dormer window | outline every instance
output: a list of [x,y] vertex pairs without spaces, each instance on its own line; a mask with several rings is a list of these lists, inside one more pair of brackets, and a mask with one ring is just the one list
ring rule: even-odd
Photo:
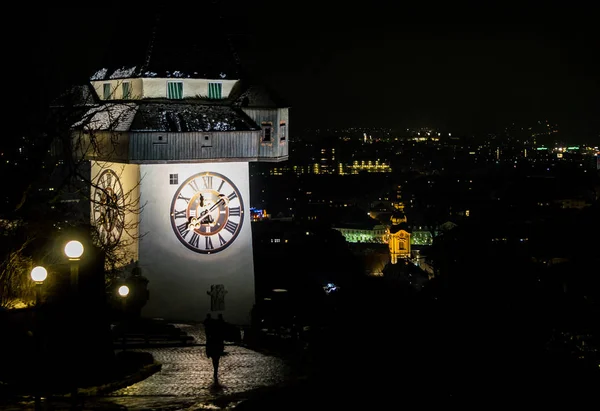
[[111,83],[104,83],[103,86],[103,99],[105,100],[109,100],[111,96]]
[[167,98],[172,99],[182,99],[183,97],[183,82],[181,81],[168,81],[167,84]]
[[122,85],[122,99],[131,99],[132,95],[131,82],[123,82]]
[[222,83],[218,82],[209,82],[208,85],[208,98],[211,99],[222,99]]

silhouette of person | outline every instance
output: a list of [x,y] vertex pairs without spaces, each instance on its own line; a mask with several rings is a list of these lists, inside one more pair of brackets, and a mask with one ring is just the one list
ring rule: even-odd
[[225,322],[221,313],[216,321],[211,318],[209,313],[205,321],[206,339],[206,354],[208,358],[211,358],[213,366],[213,377],[216,382],[218,379],[218,374],[219,362],[224,350],[225,328]]
[[205,330],[205,334],[208,339],[208,337],[209,333],[211,332],[213,328],[212,326],[214,322],[214,321],[210,313],[209,312],[206,316],[205,320],[203,322]]

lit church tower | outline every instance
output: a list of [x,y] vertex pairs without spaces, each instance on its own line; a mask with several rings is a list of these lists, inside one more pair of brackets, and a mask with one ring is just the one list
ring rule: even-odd
[[388,229],[388,244],[390,252],[391,262],[392,264],[396,264],[399,258],[409,258],[411,253],[410,238],[411,234],[407,224],[407,220],[405,215],[402,211],[393,213],[391,220],[391,225]]
[[[238,324],[248,324],[255,299],[249,189],[249,161],[283,161],[288,159],[288,107],[273,100],[261,87],[245,84],[227,39],[204,25],[188,27],[180,22],[166,21],[155,25],[149,36],[149,45],[140,51],[123,41],[125,57],[114,66],[100,69],[90,78],[90,85],[96,94],[96,101],[79,124],[77,137],[90,163],[91,179],[99,188],[92,189],[91,221],[96,227],[101,241],[126,248],[148,279],[149,299],[141,314],[146,317],[159,317],[171,320],[200,320],[209,312],[222,313],[227,321]],[[125,202],[128,198],[140,200],[136,209],[119,212],[111,205]]]

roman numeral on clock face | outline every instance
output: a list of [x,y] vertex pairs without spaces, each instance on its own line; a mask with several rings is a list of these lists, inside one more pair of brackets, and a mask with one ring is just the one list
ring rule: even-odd
[[206,189],[212,189],[213,185],[213,177],[211,176],[203,176],[202,178],[204,185]]
[[205,239],[205,249],[214,249],[214,246],[213,246],[211,237],[206,236]]
[[177,198],[180,199],[187,201],[185,202],[188,203],[189,203],[190,199],[190,198],[185,197],[180,193]]
[[197,248],[199,248],[199,236],[198,234],[194,232],[189,242],[190,244],[191,245]]
[[173,215],[173,216],[175,219],[180,218],[186,218],[186,211],[185,209],[180,211],[175,211]]
[[233,222],[230,220],[228,220],[224,228],[233,235],[235,232],[238,226],[238,224]]
[[232,193],[227,196],[227,197],[230,201],[234,199],[235,198],[237,198],[237,195],[235,191],[232,192]]
[[200,190],[196,181],[197,180],[192,180],[189,184],[189,186],[195,191],[193,192],[198,192]]
[[241,212],[240,207],[231,207],[233,208],[229,208],[229,215],[232,216],[240,216],[241,214]]
[[189,231],[187,222],[177,226],[177,229],[181,237],[185,238],[187,235]]

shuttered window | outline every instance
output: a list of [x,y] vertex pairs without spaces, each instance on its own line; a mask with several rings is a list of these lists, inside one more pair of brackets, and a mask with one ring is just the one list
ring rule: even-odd
[[209,99],[222,99],[222,83],[208,83],[208,95]]
[[183,82],[177,81],[179,82],[171,81],[167,83],[167,98],[172,99],[182,99],[183,97]]
[[103,99],[106,100],[110,99],[111,95],[111,84],[109,83],[104,83],[103,86]]
[[123,82],[122,85],[122,98],[125,99],[130,99],[131,97],[131,83],[129,82]]

